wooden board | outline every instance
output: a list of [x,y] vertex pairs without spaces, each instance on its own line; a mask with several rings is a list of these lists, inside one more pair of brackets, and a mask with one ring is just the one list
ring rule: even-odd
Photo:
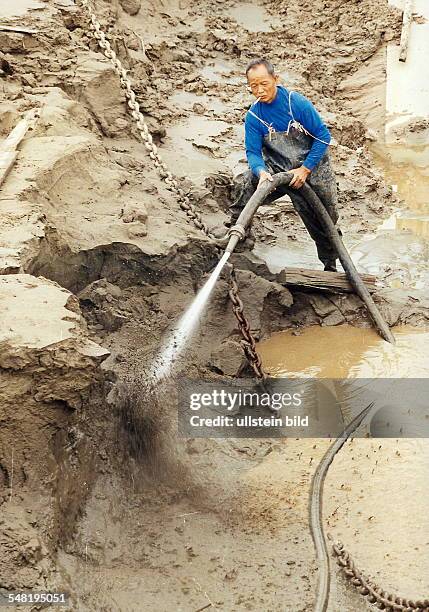
[[[298,268],[286,268],[277,274],[277,282],[286,286],[291,286],[335,292],[344,292],[349,293],[354,291],[349,282],[345,273],[339,272],[326,272],[321,270],[317,270]],[[376,277],[368,274],[361,274],[360,276],[370,293],[376,292]]]
[[15,151],[0,151],[0,186],[1,186],[11,169],[16,160],[18,153]]
[[413,19],[412,8],[412,0],[405,0],[405,3],[403,15],[403,20],[401,36],[400,45],[399,61],[405,62],[407,58],[411,25]]
[[26,117],[19,122],[4,141],[0,145],[0,186],[5,180],[17,158],[18,154],[17,149],[29,130],[32,126],[37,116],[37,111],[33,110],[27,113]]
[[1,25],[0,23],[0,31],[7,31],[25,34],[36,34],[37,32],[36,30],[23,28],[21,27],[11,26]]
[[31,125],[34,120],[35,111],[30,111],[25,118],[20,121],[10,133],[4,142],[0,146],[0,152],[7,151],[12,151],[16,150],[24,138],[28,131]]

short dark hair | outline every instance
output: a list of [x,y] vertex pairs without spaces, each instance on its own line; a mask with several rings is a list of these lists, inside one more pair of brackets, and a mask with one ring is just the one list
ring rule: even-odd
[[273,64],[269,61],[263,58],[258,58],[251,60],[248,64],[245,71],[246,77],[247,77],[250,70],[257,66],[265,66],[265,67],[267,71],[271,76],[275,76],[275,70]]

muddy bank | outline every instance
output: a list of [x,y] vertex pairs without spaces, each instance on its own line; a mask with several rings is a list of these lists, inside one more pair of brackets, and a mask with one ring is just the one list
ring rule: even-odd
[[110,353],[90,339],[76,297],[54,283],[25,274],[0,276],[0,299],[2,316],[0,375],[1,417],[0,442],[1,542],[1,586],[10,589],[39,589],[47,585],[60,585],[54,559],[59,541],[69,536],[81,502],[86,496],[92,482],[95,463],[95,450],[82,435],[78,424],[84,410],[100,383],[100,365]]
[[[163,413],[138,404],[135,417],[125,418],[117,381],[142,380],[162,337],[186,308],[219,255],[213,245],[189,223],[174,196],[161,181],[130,120],[115,73],[91,40],[83,13],[69,2],[43,3],[40,10],[23,14],[19,24],[36,29],[35,35],[1,32],[0,139],[4,138],[29,109],[40,108],[40,119],[21,146],[18,161],[1,190],[0,255],[2,278],[45,285],[57,295],[70,296],[73,314],[55,311],[50,294],[44,299],[53,319],[38,319],[27,326],[57,330],[50,340],[26,353],[19,367],[1,366],[9,390],[12,379],[22,385],[8,403],[20,403],[19,425],[11,409],[3,414],[7,432],[14,431],[14,487],[11,482],[11,450],[7,442],[1,462],[3,532],[13,534],[13,545],[3,539],[7,563],[1,587],[63,586],[73,592],[72,609],[139,610],[142,600],[147,608],[187,610],[209,605],[223,610],[311,610],[316,578],[313,550],[307,527],[306,498],[312,467],[325,449],[325,442],[303,447],[297,442],[178,440],[170,428],[174,420],[173,391],[165,391]],[[243,66],[254,54],[269,54],[287,84],[310,96],[326,118],[338,143],[332,150],[340,194],[340,223],[352,243],[378,225],[400,202],[375,165],[368,144],[383,117],[378,104],[362,109],[365,86],[362,74],[367,68],[374,75],[372,96],[379,101],[384,43],[398,36],[401,15],[385,6],[374,8],[371,2],[328,2],[255,5],[243,14],[241,4],[125,1],[97,4],[97,11],[132,79],[141,108],[161,153],[211,227],[222,225],[231,196],[233,176],[244,169],[242,118],[250,100],[243,77]],[[370,324],[357,297],[307,293],[288,288],[256,252],[236,257],[237,277],[251,327],[257,339],[288,327],[298,333],[308,325]],[[228,282],[225,273],[218,283],[197,335],[177,368],[187,375],[236,376],[244,360],[227,294]],[[292,250],[298,243],[315,266],[315,250],[288,202],[262,209],[255,222],[256,244]],[[429,313],[424,291],[384,288],[375,297],[389,324],[425,325]],[[59,336],[64,318],[76,319],[77,339]],[[160,446],[141,449],[143,435],[159,439]],[[33,295],[24,296],[21,302],[38,313]],[[80,342],[91,343],[94,352],[84,352]],[[302,10],[317,17],[302,21]]]

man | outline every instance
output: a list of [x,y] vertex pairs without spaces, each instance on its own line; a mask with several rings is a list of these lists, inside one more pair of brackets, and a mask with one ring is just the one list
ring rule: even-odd
[[268,196],[266,202],[272,202],[287,193],[309,232],[316,244],[319,259],[323,262],[325,271],[336,271],[336,263],[337,255],[312,209],[298,191],[306,181],[320,198],[335,224],[338,218],[337,207],[337,189],[327,150],[331,139],[329,131],[311,102],[301,94],[288,90],[279,84],[279,79],[271,63],[264,59],[255,59],[247,65],[246,76],[250,90],[257,99],[247,112],[245,120],[245,138],[246,154],[250,170],[236,178],[237,197],[230,209],[232,214],[231,223],[235,222],[243,208],[254,192],[263,182],[272,180],[272,175],[279,172],[289,171],[294,175],[290,185],[292,189],[281,186]]

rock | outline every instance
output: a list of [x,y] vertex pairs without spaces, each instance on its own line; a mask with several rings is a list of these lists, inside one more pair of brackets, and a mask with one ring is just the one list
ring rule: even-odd
[[129,122],[126,119],[122,118],[117,118],[114,122],[115,127],[116,127],[118,132],[121,132],[127,130],[129,126]]
[[9,102],[3,102],[0,107],[0,134],[6,136],[11,132],[14,126],[19,122],[20,116],[15,105]]
[[202,104],[197,102],[195,103],[194,103],[192,108],[195,113],[200,115],[205,113],[206,109],[206,107]]
[[132,16],[136,15],[140,11],[141,5],[141,0],[120,0],[120,3],[122,7],[125,12]]
[[118,287],[110,283],[105,279],[101,279],[92,283],[80,292],[78,296],[82,307],[85,311],[96,323],[95,328],[99,331],[105,330],[114,331],[120,328],[123,323],[127,320],[118,307],[118,303],[122,295],[122,290]]
[[0,49],[5,53],[26,53],[27,51],[26,41],[31,38],[21,33],[9,32],[0,31]]
[[343,315],[338,310],[334,312],[325,317],[322,324],[325,326],[333,326],[341,324],[345,322],[345,319]]
[[230,339],[227,339],[212,352],[210,359],[210,365],[220,370],[222,374],[229,376],[236,376],[245,358],[242,347],[238,341]]
[[293,303],[293,298],[292,294],[289,289],[285,287],[279,283],[275,282],[273,285],[273,289],[272,293],[276,296],[278,304],[284,307],[290,307]]
[[120,298],[122,295],[122,290],[105,279],[101,279],[92,283],[79,293],[78,297],[81,302],[89,303],[98,307],[103,307],[109,296],[113,296],[115,298]]
[[136,222],[132,222],[127,225],[127,233],[130,239],[135,239],[147,236],[147,230],[145,226],[140,223]]
[[331,314],[337,311],[337,307],[323,294],[312,294],[309,298],[313,308],[317,314],[321,317],[326,317]]
[[148,218],[148,214],[146,208],[143,204],[136,205],[128,204],[124,209],[121,218],[124,223],[129,223],[137,221],[141,223],[141,224],[145,224]]
[[26,73],[28,74],[25,74],[21,75],[21,80],[23,84],[23,85],[27,85],[31,87],[35,87],[37,86],[37,82],[35,78],[34,74]]

